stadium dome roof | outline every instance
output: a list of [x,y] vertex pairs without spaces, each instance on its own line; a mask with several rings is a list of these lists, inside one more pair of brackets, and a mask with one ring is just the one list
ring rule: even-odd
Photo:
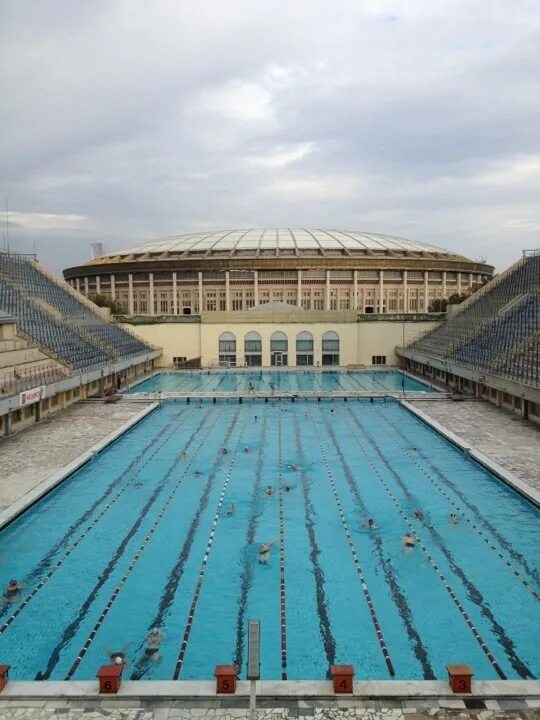
[[251,229],[229,231],[193,233],[150,241],[134,246],[108,253],[94,260],[95,263],[119,260],[165,259],[171,255],[185,259],[200,257],[295,256],[303,255],[320,256],[390,256],[439,256],[457,258],[462,257],[433,245],[409,240],[396,236],[341,230],[283,229]]

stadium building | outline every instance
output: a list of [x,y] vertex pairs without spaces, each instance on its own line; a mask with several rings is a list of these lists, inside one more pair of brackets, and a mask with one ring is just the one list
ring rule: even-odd
[[162,365],[241,366],[354,365],[395,364],[394,346],[404,339],[409,342],[431,329],[438,318],[428,314],[432,301],[471,291],[492,277],[493,267],[432,246],[392,236],[341,231],[265,229],[191,234],[159,240],[96,257],[85,265],[64,270],[66,282],[86,296],[106,295],[125,313],[125,319],[142,338],[163,348]]

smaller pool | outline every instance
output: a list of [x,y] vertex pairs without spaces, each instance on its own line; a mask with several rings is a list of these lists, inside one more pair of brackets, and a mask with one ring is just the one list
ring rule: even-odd
[[318,369],[275,371],[254,369],[241,371],[227,370],[203,370],[168,372],[158,374],[134,386],[129,392],[238,392],[249,391],[250,387],[255,391],[309,391],[394,392],[437,392],[432,387],[396,370],[381,371],[357,370],[353,371],[341,370],[322,370]]

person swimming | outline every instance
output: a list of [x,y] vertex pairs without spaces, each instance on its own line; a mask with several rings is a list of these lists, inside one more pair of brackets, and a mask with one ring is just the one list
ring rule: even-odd
[[248,452],[249,454],[249,449],[247,446],[243,448],[243,452],[247,454]]
[[104,648],[112,664],[121,665],[126,668],[129,664],[129,662],[126,657],[126,653],[127,649],[131,643],[126,643],[121,649],[117,651],[111,650],[105,645]]
[[275,540],[268,543],[263,543],[260,548],[259,553],[259,564],[267,564],[270,559],[271,555],[271,550],[272,546],[277,542]]
[[402,542],[404,549],[409,550],[411,550],[415,548],[415,544],[416,544],[414,536],[410,533],[406,533],[402,538]]
[[287,467],[287,469],[291,470],[296,472],[300,470],[300,467],[296,465],[292,464],[288,464]]
[[228,454],[228,451],[226,447],[223,447],[221,452],[222,452],[223,456],[224,455]]
[[226,509],[225,514],[225,515],[230,517],[231,516],[234,514],[235,510],[235,508],[234,503],[230,503],[229,507]]
[[421,510],[417,509],[414,509],[412,512],[412,516],[417,519],[422,520],[424,519],[424,516]]
[[5,601],[11,603],[16,602],[19,596],[20,589],[23,589],[23,585],[19,584],[16,579],[11,579],[5,589],[3,595]]
[[158,627],[153,627],[149,632],[146,638],[145,656],[151,658],[155,662],[159,660],[160,656],[159,651],[159,647],[163,640],[165,639]]
[[369,519],[364,520],[362,524],[363,526],[368,528],[369,529],[373,529],[377,528],[377,526],[372,518],[367,518]]
[[274,492],[274,490],[272,486],[269,485],[264,488],[264,492],[269,496],[272,496]]
[[459,519],[457,515],[454,513],[450,513],[449,518],[451,523],[455,525],[459,523]]

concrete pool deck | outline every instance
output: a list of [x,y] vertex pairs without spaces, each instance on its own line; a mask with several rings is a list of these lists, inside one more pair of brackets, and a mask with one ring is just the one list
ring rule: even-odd
[[126,402],[107,404],[100,401],[82,401],[44,421],[0,442],[0,528],[46,493],[157,407],[156,403]]

